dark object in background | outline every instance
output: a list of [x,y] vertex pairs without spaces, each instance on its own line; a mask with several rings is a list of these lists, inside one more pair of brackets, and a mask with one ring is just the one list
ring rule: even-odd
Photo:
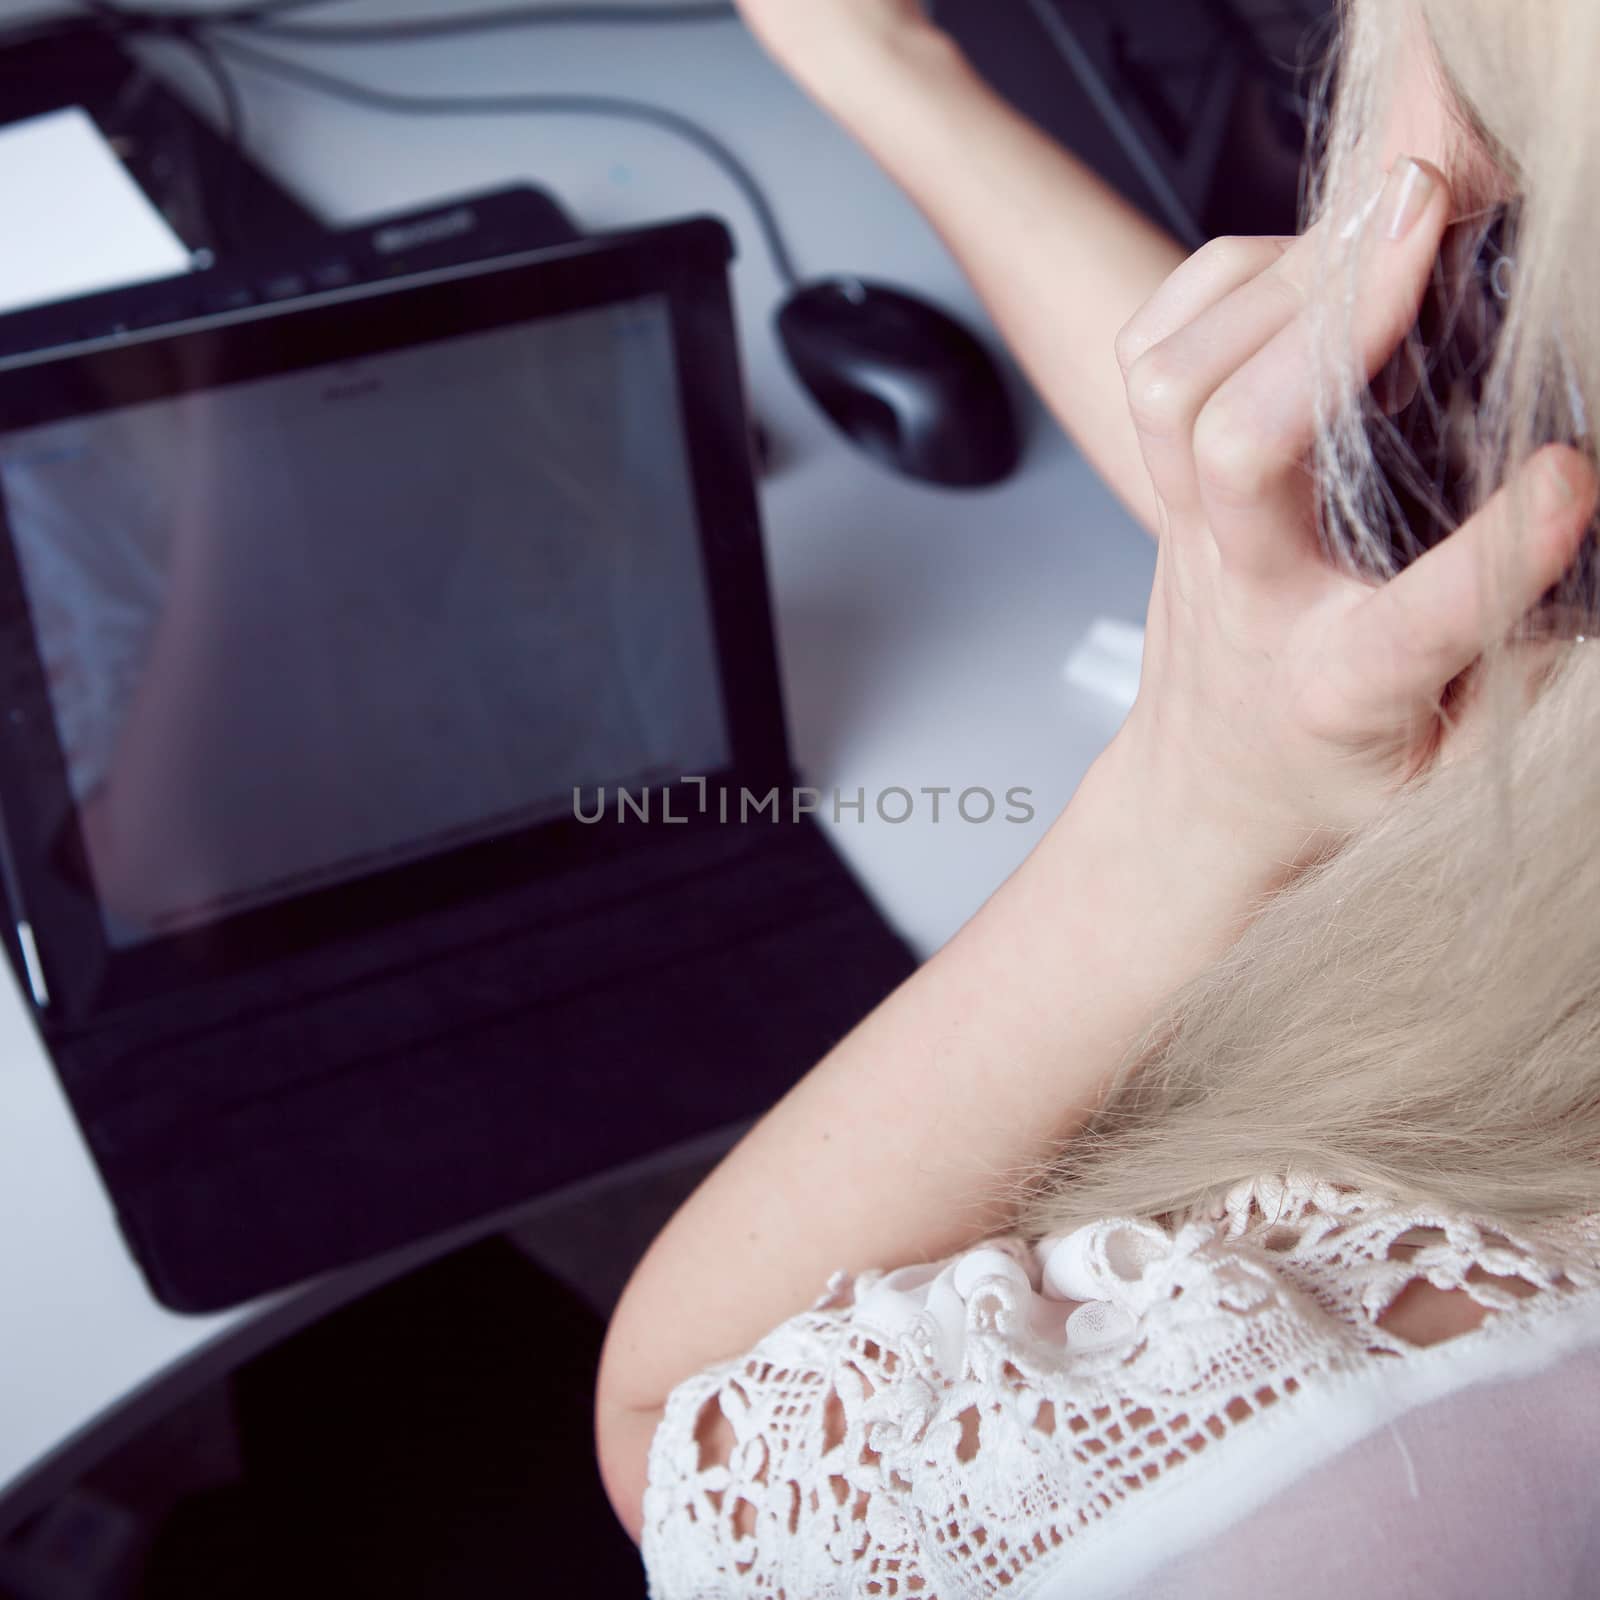
[[292,1595],[358,1600],[455,1600],[521,1595],[639,1600],[645,1588],[641,1559],[608,1504],[593,1453],[593,1394],[605,1324],[596,1313],[505,1243],[493,1240],[442,1260],[336,1313],[242,1369],[232,1382],[244,1483],[185,1505],[157,1540],[143,1600],[205,1600]]
[[933,0],[933,15],[954,35],[977,70],[1017,107],[1191,248],[1222,233],[1290,234],[1296,231],[1309,102],[1335,10],[1332,0]]
[[576,242],[582,235],[551,195],[535,186],[519,184],[373,219],[348,227],[295,236],[271,248],[263,247],[197,272],[54,302],[0,315],[0,358],[278,304],[282,305],[346,288]]
[[1017,470],[1022,450],[1019,426],[999,365],[976,338],[948,314],[924,300],[888,286],[849,278],[836,278],[803,285],[783,305],[776,319],[781,343],[798,378],[837,427],[856,446],[892,470],[946,488],[996,485]]
[[86,18],[79,31],[6,46],[0,62],[0,125],[75,105],[82,106],[177,235],[193,252],[209,251],[219,262],[259,249],[279,251],[299,240],[314,241],[323,231],[314,217],[161,83],[160,79],[107,38],[98,19]]
[[[1372,443],[1386,488],[1390,553],[1398,571],[1445,539],[1472,515],[1481,495],[1475,473],[1480,454],[1479,416],[1501,336],[1515,277],[1516,206],[1455,223],[1447,232],[1415,328],[1373,385]],[[1581,631],[1593,614],[1597,600],[1596,539],[1592,530],[1572,570],[1543,597],[1544,626],[1547,631]],[[1549,412],[1538,431],[1541,442],[1579,443],[1589,436],[1581,395],[1570,380],[1566,392],[1548,397]]]

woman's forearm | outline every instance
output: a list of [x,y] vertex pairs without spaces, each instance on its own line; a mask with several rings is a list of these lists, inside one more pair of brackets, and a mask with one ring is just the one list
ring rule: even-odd
[[1017,1181],[1081,1127],[1110,1073],[1168,995],[1223,952],[1281,877],[1271,857],[1147,786],[1124,778],[1122,752],[1114,743],[1036,851],[951,944],[897,991],[752,1129],[674,1218],[639,1266],[613,1319],[602,1370],[600,1405],[621,1414],[653,1409],[684,1377],[741,1351],[813,1301],[831,1272],[941,1258],[1009,1226]]
[[934,224],[980,293],[1005,339],[1047,404],[1100,474],[1147,529],[1156,531],[1156,504],[1131,420],[1113,344],[1117,333],[1184,257],[1184,248],[986,87],[948,38],[930,27],[902,31],[805,75],[814,97],[854,133]]

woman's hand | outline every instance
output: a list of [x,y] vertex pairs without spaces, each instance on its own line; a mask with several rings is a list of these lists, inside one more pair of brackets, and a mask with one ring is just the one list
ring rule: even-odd
[[[1201,818],[1229,846],[1293,869],[1367,822],[1387,796],[1430,767],[1450,743],[1452,721],[1441,707],[1447,688],[1479,658],[1484,640],[1503,635],[1571,565],[1595,507],[1596,474],[1578,451],[1546,448],[1472,521],[1386,584],[1363,581],[1334,569],[1321,550],[1309,454],[1315,435],[1315,351],[1310,296],[1324,240],[1314,232],[1299,240],[1218,240],[1182,266],[1123,331],[1118,345],[1134,421],[1161,507],[1162,532],[1139,698],[1112,751],[1127,783]],[[1379,372],[1412,326],[1452,208],[1447,185],[1435,168],[1398,161],[1360,239],[1355,337],[1368,378]],[[1482,579],[1496,557],[1515,573],[1514,593],[1496,594]]]

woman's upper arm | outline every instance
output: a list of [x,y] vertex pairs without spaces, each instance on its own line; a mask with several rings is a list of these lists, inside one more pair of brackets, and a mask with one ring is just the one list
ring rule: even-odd
[[650,1445],[664,1414],[664,1407],[646,1411],[609,1406],[602,1395],[596,1407],[595,1430],[596,1452],[602,1482],[615,1514],[636,1546],[642,1540],[644,1490],[647,1484]]

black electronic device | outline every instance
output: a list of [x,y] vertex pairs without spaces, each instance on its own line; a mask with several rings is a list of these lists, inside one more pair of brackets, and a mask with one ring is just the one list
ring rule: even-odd
[[551,195],[530,185],[512,185],[362,222],[343,229],[294,232],[286,239],[188,274],[33,307],[0,316],[0,357],[117,337],[259,306],[300,300],[329,291],[576,241],[581,233]]
[[979,487],[999,483],[1017,470],[1022,450],[1020,427],[1003,377],[993,357],[967,329],[929,302],[898,289],[853,278],[834,278],[803,285],[786,300],[777,317],[780,341],[798,378],[841,433],[885,466],[910,477],[948,487]]
[[182,1310],[211,1310],[509,1208],[562,1185],[761,1113],[914,965],[793,795],[721,224],[698,220],[291,299],[0,361],[0,773],[6,899],[33,1012],[137,1258],[158,1298]]
[[313,241],[324,231],[318,219],[244,154],[235,141],[218,132],[166,87],[160,77],[112,38],[103,14],[63,19],[47,36],[5,44],[0,57],[0,125],[72,106],[82,106],[181,241],[201,258],[224,263],[259,250],[277,251],[298,240]]
[[1007,98],[1189,247],[1222,233],[1285,234],[1296,232],[1311,100],[1334,32],[1335,0],[932,0],[932,14],[959,42],[975,66]]
[[0,53],[0,125],[73,105],[81,106],[169,226],[192,252],[195,270],[179,276],[39,305],[0,315],[0,357],[170,324],[208,315],[575,240],[580,232],[552,196],[529,185],[511,185],[341,227],[328,228],[249,158],[234,130],[217,131],[204,121],[137,56],[126,50],[102,15],[59,19],[44,36],[5,44]]

